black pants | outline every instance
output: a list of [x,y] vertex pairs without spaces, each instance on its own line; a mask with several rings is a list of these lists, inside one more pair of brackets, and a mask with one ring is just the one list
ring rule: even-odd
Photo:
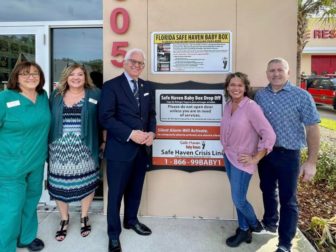
[[107,209],[108,235],[110,239],[119,239],[121,231],[120,212],[122,198],[124,195],[124,223],[130,225],[134,224],[138,221],[137,216],[138,211],[141,199],[142,190],[146,171],[147,169],[148,159],[145,148],[140,148],[134,159],[129,161],[121,161],[107,160],[107,170],[108,192],[108,207]]
[[[298,221],[298,206],[296,194],[297,188],[297,184],[300,166],[300,150],[290,150],[275,147],[271,153],[270,153],[259,162],[258,168],[260,179],[260,187],[262,192],[265,212],[264,211],[263,222],[266,226],[277,227],[277,222],[279,221],[279,226],[278,230],[279,236],[279,244],[289,249],[291,246],[291,242],[295,235]],[[279,220],[278,206],[278,194],[280,201],[280,218]]]

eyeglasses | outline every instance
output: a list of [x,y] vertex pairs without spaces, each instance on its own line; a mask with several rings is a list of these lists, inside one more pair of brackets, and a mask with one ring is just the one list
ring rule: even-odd
[[146,63],[132,59],[128,59],[128,60],[131,64],[131,65],[140,67],[141,68],[142,68],[146,65],[144,64]]
[[25,78],[29,78],[31,76],[33,78],[39,78],[40,76],[40,74],[38,73],[20,73],[19,75]]

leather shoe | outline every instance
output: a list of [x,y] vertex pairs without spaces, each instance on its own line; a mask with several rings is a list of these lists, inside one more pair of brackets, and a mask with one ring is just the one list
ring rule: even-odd
[[137,224],[131,225],[124,224],[124,228],[127,229],[131,229],[133,230],[140,235],[142,235],[146,236],[151,234],[152,232],[147,226],[139,222],[135,223]]
[[240,229],[241,228],[237,228],[236,233],[236,234],[230,237],[226,240],[226,245],[230,247],[238,247],[242,242],[251,243],[252,239],[251,231],[249,230],[245,231]]
[[31,243],[26,245],[22,244],[18,244],[17,247],[20,248],[26,248],[30,251],[39,251],[43,249],[45,245],[44,246],[44,242],[41,239],[37,238],[35,238]]
[[122,250],[120,242],[118,239],[114,240],[113,239],[111,240],[110,238],[109,243],[109,252],[122,252]]

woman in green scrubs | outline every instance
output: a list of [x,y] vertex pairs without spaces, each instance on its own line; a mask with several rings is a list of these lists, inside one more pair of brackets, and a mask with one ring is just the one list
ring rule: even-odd
[[15,252],[17,247],[26,248],[30,251],[38,251],[44,249],[44,244],[42,240],[36,238],[38,225],[36,208],[42,192],[42,185],[45,161],[47,156],[47,150],[48,134],[50,123],[50,114],[47,95],[43,88],[45,80],[41,67],[35,63],[27,62],[21,62],[16,66],[11,75],[7,85],[8,90],[0,92],[0,217],[0,252]]

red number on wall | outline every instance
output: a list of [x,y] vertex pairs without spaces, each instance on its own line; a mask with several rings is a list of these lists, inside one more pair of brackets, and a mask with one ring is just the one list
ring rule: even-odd
[[[110,19],[110,24],[112,31],[116,33],[117,34],[123,34],[128,30],[130,21],[129,15],[126,9],[122,8],[116,8],[111,12]],[[121,27],[118,26],[118,17],[120,14],[122,18]]]
[[[111,53],[112,57],[116,57],[121,56],[122,58],[123,59],[126,53],[126,50],[121,48],[126,47],[128,47],[128,42],[126,41],[121,41],[119,42],[113,42],[112,47],[112,51]],[[122,68],[123,66],[123,60],[119,61],[114,59],[110,61],[115,67]]]

